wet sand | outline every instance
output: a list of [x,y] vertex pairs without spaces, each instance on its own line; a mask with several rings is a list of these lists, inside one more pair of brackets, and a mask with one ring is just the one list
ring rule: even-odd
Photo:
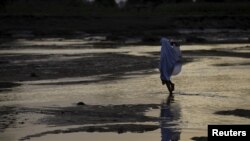
[[[249,89],[250,76],[249,72],[250,44],[231,44],[185,45],[181,47],[184,58],[183,70],[180,75],[173,77],[176,87],[173,97],[168,97],[167,88],[161,85],[159,78],[159,72],[157,68],[159,59],[160,46],[132,45],[116,46],[100,48],[102,37],[91,41],[85,39],[70,40],[68,39],[47,39],[35,40],[21,39],[2,43],[0,53],[1,75],[0,82],[0,140],[6,141],[27,140],[37,141],[72,140],[108,140],[112,139],[119,140],[168,140],[168,134],[172,138],[185,141],[192,140],[197,141],[206,140],[207,124],[250,124],[249,112],[250,88]],[[91,46],[97,42],[99,46]]]

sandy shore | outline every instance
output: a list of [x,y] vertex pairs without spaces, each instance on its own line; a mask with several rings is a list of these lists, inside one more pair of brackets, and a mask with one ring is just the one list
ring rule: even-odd
[[[62,141],[71,139],[75,141],[82,140],[122,140],[127,139],[132,140],[167,140],[167,135],[174,139],[186,141],[191,140],[197,141],[206,140],[207,124],[250,124],[249,87],[250,77],[249,72],[250,44],[233,44],[183,45],[181,48],[183,52],[184,62],[183,70],[180,75],[173,77],[176,87],[173,97],[168,97],[167,89],[160,84],[158,67],[160,45],[149,46],[141,45],[130,45],[106,47],[101,48],[101,37],[91,41],[84,39],[60,39],[52,38],[36,40],[20,39],[2,43],[0,53],[1,74],[0,83],[0,140],[7,141],[25,140],[40,141],[44,140],[49,141],[58,140]],[[95,45],[97,41],[99,46]]]

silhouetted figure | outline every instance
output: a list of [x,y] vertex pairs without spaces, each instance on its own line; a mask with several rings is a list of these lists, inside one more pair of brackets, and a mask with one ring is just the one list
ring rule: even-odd
[[160,77],[163,85],[167,84],[166,85],[169,91],[169,92],[171,96],[173,92],[175,88],[174,82],[173,84],[171,81],[171,76],[173,75],[177,75],[181,70],[181,65],[182,67],[181,61],[182,57],[179,44],[175,42],[170,42],[169,39],[165,38],[161,38],[161,43],[160,62]]

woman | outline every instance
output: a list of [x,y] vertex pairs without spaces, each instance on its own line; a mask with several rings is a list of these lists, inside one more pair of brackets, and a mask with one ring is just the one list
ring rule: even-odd
[[160,76],[163,86],[165,83],[169,91],[170,95],[172,95],[172,93],[174,90],[174,83],[172,83],[170,78],[172,74],[173,75],[177,75],[180,72],[181,68],[181,58],[182,58],[179,44],[175,42],[170,42],[169,39],[165,38],[161,38],[161,43],[160,62],[160,71],[161,75]]

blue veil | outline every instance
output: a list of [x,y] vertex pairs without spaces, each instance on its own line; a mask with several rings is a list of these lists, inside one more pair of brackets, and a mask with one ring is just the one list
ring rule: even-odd
[[169,40],[166,38],[161,38],[161,44],[160,61],[160,66],[161,80],[170,80],[171,75],[173,75],[173,71],[175,67],[175,66],[179,65],[178,67],[182,66],[181,65],[180,61],[181,59],[181,52],[179,48],[177,47],[172,47]]

